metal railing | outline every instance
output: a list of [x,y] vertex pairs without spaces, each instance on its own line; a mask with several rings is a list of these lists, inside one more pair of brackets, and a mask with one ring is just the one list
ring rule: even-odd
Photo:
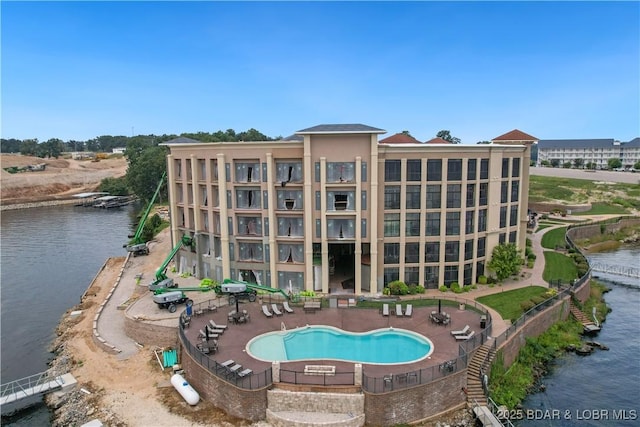
[[58,375],[53,374],[49,371],[45,371],[36,374],[6,383],[0,386],[0,401],[5,402],[10,396],[15,395],[13,401],[31,396],[52,391],[62,387],[64,384],[64,380]]
[[319,385],[324,386],[351,385],[355,385],[355,372],[352,371],[348,372],[336,372],[330,375],[326,374],[320,375],[309,375],[304,373],[304,371],[299,371],[287,369],[280,369],[280,382],[301,385]]

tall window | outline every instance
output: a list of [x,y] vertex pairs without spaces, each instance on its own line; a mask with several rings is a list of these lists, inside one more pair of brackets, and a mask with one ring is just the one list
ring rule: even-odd
[[277,217],[278,227],[277,233],[278,237],[304,237],[304,224],[302,218],[290,217]]
[[460,235],[460,212],[446,212],[446,235]]
[[510,209],[510,226],[514,226],[517,225],[518,219],[518,207],[517,205],[513,205]]
[[406,166],[407,168],[407,181],[421,181],[422,178],[421,173],[421,163],[422,163],[420,159],[409,159]]
[[477,257],[480,258],[486,256],[486,239],[487,238],[483,237],[478,239],[477,248]]
[[425,236],[440,236],[440,215],[439,211],[434,213],[426,213],[426,223]]
[[442,181],[442,160],[438,159],[428,159],[427,162],[427,181]]
[[405,243],[405,263],[419,263],[419,243],[415,242]]
[[421,209],[421,187],[418,185],[406,185],[406,209]]
[[276,194],[277,196],[277,210],[303,210],[303,190],[277,190]]
[[425,262],[439,262],[440,243],[438,242],[427,242],[425,245]]
[[384,205],[385,209],[400,209],[400,186],[385,186]]
[[476,178],[476,173],[477,163],[476,159],[468,159],[467,168],[467,180],[475,180]]
[[519,199],[519,182],[518,180],[514,180],[511,184],[511,202],[517,202]]
[[461,184],[447,184],[447,208],[461,208]]
[[262,235],[262,217],[257,217],[237,216],[238,230],[237,235],[258,236]]
[[407,284],[417,284],[419,279],[419,267],[405,267],[405,271],[404,282]]
[[444,284],[448,286],[452,284],[453,282],[457,282],[458,280],[458,268],[457,264],[452,266],[445,266],[444,269]]
[[509,233],[509,243],[516,243],[517,232],[515,231],[513,231]]
[[355,210],[355,192],[351,191],[327,191],[327,210],[330,211],[344,210],[351,211]]
[[506,227],[507,217],[507,208],[506,206],[502,206],[501,208],[500,206],[500,228],[502,228]]
[[333,239],[340,239],[347,238],[351,239],[355,238],[355,219],[346,219],[332,218],[327,220],[327,234],[328,238]]
[[450,181],[458,181],[462,179],[462,159],[449,159],[448,162],[447,179]]
[[475,229],[474,228],[474,221],[475,211],[466,211],[465,218],[465,234],[469,234],[474,233]]
[[512,177],[519,177],[520,175],[520,158],[514,157],[512,160]]
[[473,239],[470,239],[465,241],[465,245],[464,260],[469,260],[473,258]]
[[276,164],[276,181],[285,185],[288,183],[298,183],[303,182],[303,173],[302,162],[296,161],[282,162],[278,161]]
[[472,283],[472,270],[473,264],[469,263],[464,265],[464,280],[463,284],[464,286],[471,285]]
[[401,181],[401,160],[385,160],[385,182],[394,182]]
[[445,243],[445,262],[457,262],[459,259],[459,242],[457,241],[448,241],[446,242]]
[[466,201],[466,207],[474,207],[475,205],[475,184],[467,184]]
[[480,183],[479,186],[479,206],[486,206],[488,202],[488,183]]
[[426,205],[427,209],[433,209],[441,207],[441,189],[440,185],[427,185],[427,189],[426,198],[427,196]]
[[488,179],[489,161],[489,159],[481,159],[480,168],[480,179]]
[[304,263],[304,244],[287,244],[279,243],[278,246],[278,262],[283,263]]
[[397,267],[386,267],[388,268],[384,268],[384,285],[386,286],[391,282],[399,280],[399,268]]
[[425,279],[424,283],[426,288],[437,288],[439,285],[439,266],[425,266]]
[[260,182],[260,163],[256,161],[251,162],[241,162],[235,163],[235,174],[236,182],[244,183],[251,182]]
[[420,213],[407,213],[405,223],[405,236],[420,236]]
[[509,165],[510,163],[509,158],[503,158],[502,161],[502,172],[501,176],[502,178],[506,178],[509,177]]
[[261,203],[260,190],[256,189],[236,188],[236,207],[239,209],[261,209]]
[[238,261],[252,261],[263,262],[263,245],[260,243],[253,243],[239,241],[238,244]]
[[327,162],[326,166],[327,170],[327,182],[332,182],[336,183],[341,182],[355,182],[355,162]]
[[394,237],[400,235],[400,214],[384,214],[384,237]]
[[510,184],[506,181],[502,181],[504,182],[501,182],[501,203],[507,203],[508,201],[508,184]]
[[400,250],[399,243],[384,243],[384,264],[397,264],[400,262],[399,258]]
[[478,232],[485,232],[487,228],[487,211],[486,209],[482,209],[478,211]]

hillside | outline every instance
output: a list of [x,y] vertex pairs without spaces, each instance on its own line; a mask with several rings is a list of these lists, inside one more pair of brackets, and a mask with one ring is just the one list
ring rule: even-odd
[[[120,177],[126,175],[127,161],[123,158],[104,159],[96,162],[88,160],[56,159],[42,159],[37,157],[8,154],[0,154],[0,205],[7,205],[32,202],[66,199],[75,194],[96,190],[102,179],[109,177]],[[9,173],[5,169],[13,166],[18,167],[43,164],[47,165],[44,171]]]

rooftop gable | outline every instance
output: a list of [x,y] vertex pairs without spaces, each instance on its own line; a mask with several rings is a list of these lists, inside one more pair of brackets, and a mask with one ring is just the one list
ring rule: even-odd
[[409,143],[420,144],[421,142],[416,139],[412,136],[406,133],[398,133],[383,139],[377,143],[384,144],[398,144],[402,143],[405,144]]
[[200,141],[185,137],[178,137],[171,140],[165,142],[164,144],[187,144],[200,143],[203,141]]
[[440,137],[436,137],[432,139],[425,142],[427,144],[452,144],[452,142],[446,140]]
[[510,131],[493,139],[492,141],[529,141],[533,142],[538,141],[538,138],[527,134],[517,129],[513,129],[515,130]]
[[299,135],[310,134],[330,134],[353,133],[375,133],[379,134],[386,133],[386,131],[381,129],[361,124],[323,124],[300,130],[294,133]]

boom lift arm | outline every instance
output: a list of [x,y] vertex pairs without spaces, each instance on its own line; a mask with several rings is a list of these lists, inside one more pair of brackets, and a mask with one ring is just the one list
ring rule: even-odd
[[[166,270],[168,265],[175,256],[182,246],[191,246],[193,241],[191,237],[184,235],[181,239],[176,245],[165,259],[161,266],[157,269],[155,275],[155,279],[149,286],[149,290],[154,290],[159,287],[162,288],[174,288],[173,280],[168,278],[166,274]],[[163,282],[163,281],[167,281],[160,286],[157,286]]]
[[135,235],[134,235],[131,243],[125,246],[128,252],[132,252],[136,255],[144,255],[148,254],[148,249],[145,242],[142,241],[142,233],[147,219],[153,205],[158,195],[166,177],[166,170],[162,175],[154,194],[147,207],[138,225]]

